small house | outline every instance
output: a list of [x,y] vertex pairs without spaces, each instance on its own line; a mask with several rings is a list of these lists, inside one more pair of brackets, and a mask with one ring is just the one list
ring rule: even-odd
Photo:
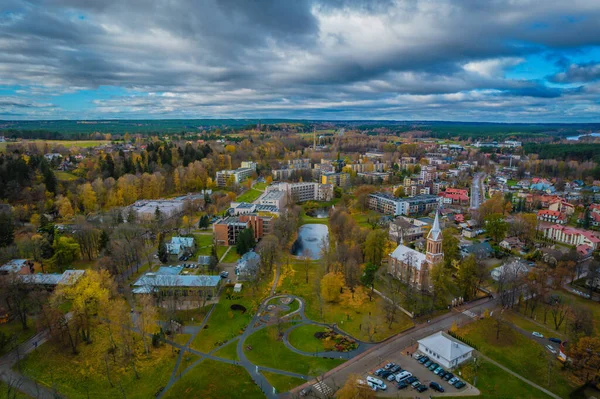
[[440,331],[418,341],[418,350],[426,355],[431,359],[445,368],[448,369],[454,368],[467,361],[472,357],[473,348]]

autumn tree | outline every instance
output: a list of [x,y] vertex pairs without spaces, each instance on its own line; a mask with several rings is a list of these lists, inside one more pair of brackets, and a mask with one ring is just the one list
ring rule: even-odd
[[0,248],[5,247],[11,245],[14,241],[14,226],[12,214],[9,212],[4,212],[0,211]]
[[339,301],[344,284],[344,279],[342,273],[335,273],[332,272],[325,274],[321,280],[320,286],[321,290],[321,295],[323,299],[328,302],[337,302]]
[[477,288],[477,262],[475,255],[471,254],[460,262],[458,265],[458,269],[456,274],[457,282],[462,292],[464,297],[468,300],[476,298]]
[[505,235],[508,230],[508,224],[501,213],[493,213],[495,214],[488,215],[485,219],[485,227],[487,234],[491,236],[495,240],[493,241],[499,242],[504,239]]
[[78,257],[80,250],[79,245],[76,240],[70,237],[60,236],[56,235],[54,239],[54,242],[52,246],[53,254],[49,261],[52,267],[63,272],[66,267],[71,265]]
[[376,187],[369,185],[364,185],[356,188],[354,192],[355,202],[355,206],[354,204],[355,209],[361,212],[368,210],[369,195],[376,191]]
[[574,343],[569,343],[568,350],[568,355],[572,360],[575,367],[583,377],[585,374],[585,380],[588,381],[597,380],[600,367],[600,338],[596,336],[583,336]]
[[444,264],[447,268],[451,266],[453,260],[457,260],[460,258],[459,241],[457,237],[459,233],[457,229],[452,227],[443,229],[442,234],[442,249],[444,256]]
[[158,316],[157,309],[153,305],[151,296],[142,296],[139,302],[140,304],[141,310],[136,320],[136,326],[142,335],[142,339],[146,355],[150,352],[150,346],[148,343],[148,336],[158,332],[158,323],[157,325]]
[[383,230],[373,230],[368,233],[364,246],[365,257],[365,261],[369,262],[377,266],[381,265],[381,263],[385,255],[385,251],[387,242],[387,233]]
[[347,379],[344,385],[338,390],[336,394],[336,398],[341,399],[372,399],[376,398],[376,394],[363,380],[363,385],[358,384],[361,379],[358,374],[350,374]]
[[81,188],[79,193],[81,202],[84,212],[88,214],[96,211],[97,207],[97,198],[92,186],[90,183],[86,183],[79,187]]
[[439,263],[432,266],[430,274],[430,278],[431,284],[433,288],[433,295],[432,302],[434,306],[438,308],[442,308],[447,306],[447,301],[446,296],[448,295],[451,282],[449,270],[443,263]]

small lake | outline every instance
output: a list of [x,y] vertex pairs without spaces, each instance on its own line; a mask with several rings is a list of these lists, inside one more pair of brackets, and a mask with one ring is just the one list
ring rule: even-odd
[[320,259],[321,255],[321,243],[323,239],[328,240],[328,226],[323,224],[305,224],[298,229],[298,237],[292,246],[291,253],[296,256],[303,256],[303,251],[308,250],[310,259]]
[[591,133],[589,134],[585,134],[574,136],[570,136],[565,139],[575,141],[579,140],[584,137],[600,137],[600,133]]

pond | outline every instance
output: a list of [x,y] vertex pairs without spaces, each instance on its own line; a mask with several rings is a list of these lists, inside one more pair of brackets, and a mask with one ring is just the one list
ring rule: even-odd
[[307,211],[306,213],[308,216],[321,219],[322,218],[327,218],[329,215],[329,208],[323,207],[319,207],[321,208],[317,208]]
[[298,229],[298,237],[292,246],[291,251],[292,254],[298,256],[304,256],[304,251],[308,250],[308,256],[312,259],[320,259],[321,255],[321,244],[323,239],[328,240],[328,226],[323,224],[305,224]]
[[571,136],[567,137],[567,140],[576,141],[586,137],[600,137],[600,133],[592,133],[588,134],[583,134],[575,136]]

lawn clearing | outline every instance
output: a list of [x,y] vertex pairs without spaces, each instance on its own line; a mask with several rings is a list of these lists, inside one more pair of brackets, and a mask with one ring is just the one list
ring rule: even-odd
[[232,360],[239,360],[239,358],[237,354],[237,348],[238,340],[235,340],[230,342],[226,345],[213,354],[215,355],[214,356]]
[[35,328],[36,323],[35,319],[29,318],[27,323],[29,329],[23,330],[21,322],[16,319],[10,321],[6,323],[0,324],[0,332],[5,334],[10,337],[12,337],[12,341],[0,350],[0,355],[4,354],[8,352],[17,346],[26,341],[37,333],[36,326]]
[[153,348],[149,355],[143,354],[141,339],[136,339],[138,356],[136,367],[141,379],[136,379],[132,367],[128,364],[122,364],[117,356],[117,363],[113,364],[112,359],[108,359],[113,387],[106,377],[105,353],[109,345],[109,336],[105,326],[100,326],[92,335],[93,343],[89,345],[80,344],[78,355],[72,355],[69,349],[50,342],[39,347],[36,351],[32,352],[22,361],[21,369],[25,375],[37,381],[48,388],[55,386],[61,395],[72,399],[81,398],[112,398],[124,396],[118,384],[120,383],[128,398],[145,398],[153,397],[160,388],[165,386],[174,367],[177,355],[169,345],[164,345],[159,348]]
[[369,223],[369,219],[373,219],[377,221],[381,218],[381,214],[378,213],[374,211],[366,211],[368,212],[358,213],[352,213],[351,216],[360,227],[365,227],[372,228],[371,224]]
[[177,373],[183,373],[188,367],[199,359],[201,358],[197,355],[189,352],[185,352],[182,356],[182,357],[181,361],[177,370]]
[[322,224],[329,225],[329,218],[325,218],[313,217],[309,216],[304,213],[302,213],[300,220],[300,225],[309,224]]
[[191,337],[191,335],[189,334],[176,334],[173,340],[176,343],[184,346]]
[[227,364],[207,359],[198,364],[186,374],[163,396],[172,399],[188,398],[219,399],[223,398],[240,399],[263,399],[264,395],[248,374],[245,369],[239,366]]
[[254,189],[249,189],[242,194],[236,198],[235,202],[245,202],[250,203],[256,200],[262,193],[261,191]]
[[286,392],[292,389],[305,383],[306,381],[302,379],[279,374],[274,373],[266,371],[261,371],[265,378],[274,386],[278,393]]
[[314,325],[303,325],[291,331],[288,337],[290,344],[297,349],[306,352],[312,353],[325,351],[323,340],[319,339],[314,336],[315,333],[325,331],[325,327]]
[[[494,319],[487,318],[469,324],[458,330],[458,334],[473,342],[481,352],[518,374],[563,397],[568,397],[574,386],[569,385],[573,377],[571,373],[563,369],[559,361],[553,358],[546,349],[533,340],[516,331],[507,324],[503,324],[498,339],[496,339],[496,324]],[[552,377],[548,385],[548,363],[552,368]]]
[[267,183],[263,183],[257,182],[259,183],[255,183],[253,187],[254,189],[264,191],[266,189],[267,185]]
[[54,173],[56,177],[59,181],[74,181],[78,179],[79,177],[71,173],[63,171],[56,171]]
[[229,247],[227,246],[217,246],[217,256],[219,259],[220,260],[221,258],[225,253]]
[[[237,294],[231,297],[237,299],[227,299],[226,295],[221,295],[220,301],[216,305],[204,329],[198,333],[191,345],[191,347],[203,353],[207,353],[219,346],[243,333],[243,331],[252,318],[253,313],[259,304],[252,298],[250,289],[245,291],[243,295]],[[232,311],[229,307],[234,304],[237,304],[245,306],[247,310],[244,314],[240,310]]]
[[235,247],[232,247],[224,258],[223,257],[222,263],[236,263],[239,258],[240,260],[240,256],[237,254],[236,249]]
[[[317,376],[343,363],[345,359],[329,359],[305,356],[297,354],[286,348],[284,343],[278,338],[277,327],[273,325],[264,328],[256,332],[246,339],[244,345],[246,357],[255,365],[270,367],[311,376]],[[282,326],[283,331],[292,325],[285,322]],[[249,345],[253,350],[245,350]]]
[[[339,303],[323,303],[322,313],[317,295],[315,282],[321,281],[318,273],[319,261],[311,261],[308,273],[308,284],[305,277],[304,262],[296,259],[289,267],[283,266],[277,293],[287,293],[294,294],[304,299],[306,303],[306,316],[312,320],[329,323],[336,323],[339,328],[355,338],[366,341],[370,338],[374,341],[380,341],[407,329],[413,326],[413,321],[406,315],[399,310],[396,314],[395,319],[390,328],[384,319],[384,300],[375,294],[371,302],[364,287],[357,287],[353,295],[349,289],[345,289]],[[375,326],[370,335],[368,329],[369,324]]]
[[[473,384],[475,375],[477,376],[477,383],[476,387],[481,391],[483,398],[497,399],[514,398],[528,399],[549,398],[546,394],[513,376],[495,365],[484,360],[478,360],[477,368],[473,361],[459,368],[461,374],[460,378],[472,384]],[[464,398],[472,398],[471,396]]]

